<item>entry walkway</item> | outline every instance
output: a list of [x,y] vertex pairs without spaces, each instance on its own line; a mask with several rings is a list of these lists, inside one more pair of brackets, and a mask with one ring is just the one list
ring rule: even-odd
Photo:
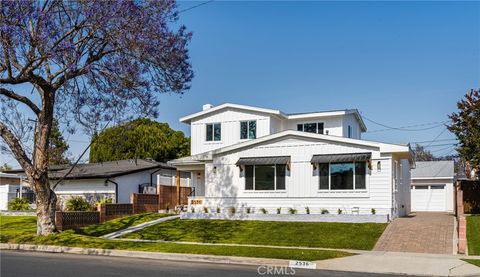
[[379,251],[407,252],[443,254],[453,254],[454,250],[453,242],[454,232],[454,215],[445,213],[424,212],[413,214],[408,217],[397,218],[389,224],[373,249]]
[[165,221],[176,219],[180,217],[179,215],[174,215],[166,217],[165,217],[150,221],[137,225],[124,229],[102,236],[102,238],[111,239],[113,239],[124,235],[144,228],[152,226]]

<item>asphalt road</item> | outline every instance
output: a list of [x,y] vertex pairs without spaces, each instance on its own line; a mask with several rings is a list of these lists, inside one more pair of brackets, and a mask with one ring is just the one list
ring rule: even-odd
[[[340,272],[338,271],[295,269],[294,275],[291,269],[284,271],[290,273],[271,275],[258,273],[258,266],[231,265],[204,263],[178,262],[132,258],[91,256],[81,255],[12,251],[1,251],[0,255],[1,277],[21,277],[25,276],[40,277],[44,276],[47,277],[85,277],[108,276],[122,277],[145,276],[166,276],[170,277],[189,276],[201,276],[218,277],[233,276],[237,277],[250,276],[326,276],[330,277],[343,276],[351,277],[370,276],[374,277],[381,276],[387,276],[391,277],[395,275],[384,275],[361,273]],[[262,268],[259,272],[264,273],[266,268]]]

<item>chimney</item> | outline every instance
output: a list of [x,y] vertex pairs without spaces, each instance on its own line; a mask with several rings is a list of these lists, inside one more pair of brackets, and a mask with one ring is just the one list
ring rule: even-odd
[[202,106],[203,110],[204,111],[210,109],[214,107],[212,104],[206,104]]

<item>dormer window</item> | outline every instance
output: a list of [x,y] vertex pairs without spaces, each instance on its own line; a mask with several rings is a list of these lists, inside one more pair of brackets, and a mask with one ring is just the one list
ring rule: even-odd
[[206,124],[206,141],[221,141],[221,124],[219,123],[214,123],[210,124]]
[[256,137],[256,121],[254,120],[252,121],[241,121],[240,124],[240,139],[255,139]]
[[312,133],[324,134],[324,123],[322,122],[318,122],[320,123],[309,123],[297,124],[297,130],[300,131]]

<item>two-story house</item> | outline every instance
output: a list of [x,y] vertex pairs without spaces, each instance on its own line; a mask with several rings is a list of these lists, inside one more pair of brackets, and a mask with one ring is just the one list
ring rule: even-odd
[[226,103],[215,107],[209,104],[203,106],[203,110],[194,114],[183,117],[179,121],[191,125],[191,156],[170,161],[178,170],[190,172],[195,192],[196,204],[215,210],[219,208],[224,210],[234,207],[239,210],[249,207],[254,210],[265,209],[270,213],[275,213],[278,207],[285,213],[290,207],[302,212],[307,206],[312,213],[320,213],[320,209],[327,209],[331,213],[337,213],[338,209],[345,213],[370,214],[373,208],[377,214],[388,214],[392,218],[407,214],[410,210],[410,169],[414,162],[412,151],[408,145],[398,145],[362,140],[360,135],[367,130],[360,113],[356,109],[290,114],[286,114],[278,110]]

